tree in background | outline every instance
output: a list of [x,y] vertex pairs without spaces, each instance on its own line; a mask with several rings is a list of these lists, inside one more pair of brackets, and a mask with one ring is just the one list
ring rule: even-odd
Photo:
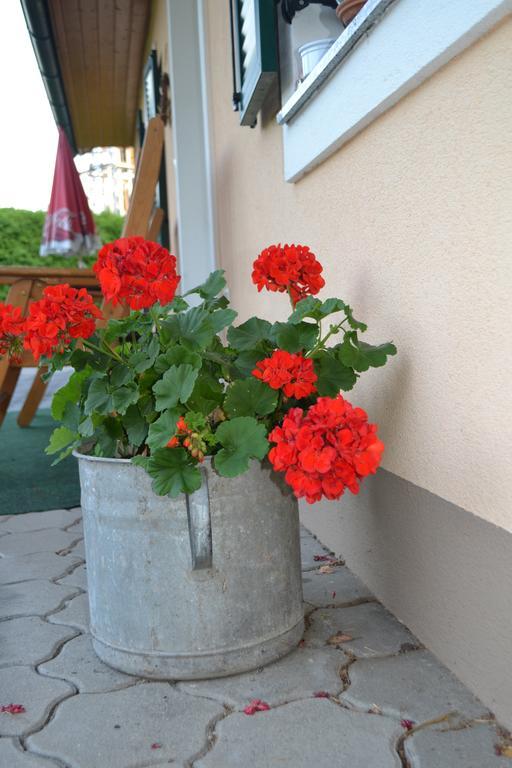
[[[39,249],[46,212],[9,208],[0,208],[0,265],[13,266],[78,267],[78,256],[67,257],[60,255],[39,256]],[[106,210],[98,214],[93,214],[100,239],[104,243],[111,242],[120,236],[124,219],[121,215]],[[86,266],[92,266],[97,255],[81,257]],[[0,285],[0,300],[4,300],[7,293],[7,286]]]

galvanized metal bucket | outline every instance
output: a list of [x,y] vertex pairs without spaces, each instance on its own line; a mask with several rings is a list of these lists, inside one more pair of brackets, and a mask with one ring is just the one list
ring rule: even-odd
[[106,663],[125,672],[150,678],[191,679],[225,676],[256,668],[280,658],[296,646],[303,634],[303,619],[299,528],[297,502],[267,464],[253,461],[248,472],[231,480],[217,475],[208,459],[202,466],[203,484],[197,493],[172,499],[154,495],[148,474],[128,460],[107,459],[75,454],[79,461],[89,595],[91,631],[96,654]]

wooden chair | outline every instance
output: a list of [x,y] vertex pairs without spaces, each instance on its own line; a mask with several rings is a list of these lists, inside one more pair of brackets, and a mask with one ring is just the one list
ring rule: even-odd
[[[156,116],[149,121],[139,161],[128,211],[123,228],[123,236],[139,235],[154,240],[158,237],[164,216],[163,209],[154,208],[154,196],[160,170],[164,138],[164,126],[160,117]],[[10,286],[6,302],[22,308],[23,314],[27,312],[29,303],[40,298],[45,287],[52,284],[68,283],[73,287],[85,287],[94,295],[101,295],[94,271],[87,269],[60,269],[40,267],[0,267],[0,284],[6,284]],[[20,363],[14,363],[6,357],[0,360],[0,427],[3,420],[16,386],[22,367],[33,367],[37,365],[30,352],[25,352]],[[19,427],[29,426],[45,393],[47,385],[41,378],[42,371],[38,371],[17,419]],[[105,319],[123,316],[124,308],[103,303],[102,309]]]

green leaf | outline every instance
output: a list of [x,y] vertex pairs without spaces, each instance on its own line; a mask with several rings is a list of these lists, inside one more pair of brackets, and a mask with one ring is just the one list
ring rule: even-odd
[[55,392],[52,400],[51,411],[52,417],[56,420],[62,420],[65,408],[67,403],[71,403],[78,404],[81,396],[83,382],[90,376],[91,370],[88,366],[81,371],[73,373],[65,385]]
[[103,373],[109,368],[111,362],[111,358],[105,354],[99,352],[95,350],[87,351],[80,349],[75,349],[70,357],[70,363],[76,371],[80,371],[87,367]]
[[104,415],[108,415],[113,410],[112,397],[108,387],[106,377],[93,379],[90,384],[84,407],[84,411],[86,415],[92,414],[94,412]]
[[133,445],[137,447],[143,443],[148,433],[148,424],[141,414],[137,404],[132,404],[127,410],[123,418],[123,425],[127,433],[129,442]]
[[339,358],[344,364],[353,368],[358,371],[366,371],[370,367],[379,367],[385,365],[388,356],[397,354],[396,346],[390,342],[375,346],[359,341],[355,332],[350,332],[345,334],[344,342],[339,347]]
[[118,441],[123,438],[123,432],[121,423],[116,417],[107,417],[97,428],[94,435],[96,442],[94,450],[95,455],[103,457],[115,457]]
[[91,437],[94,432],[94,425],[91,417],[89,415],[79,423],[78,431],[81,437]]
[[312,296],[308,296],[297,303],[294,310],[288,320],[289,323],[296,324],[300,322],[305,318],[312,318],[318,321],[333,313],[344,312],[350,327],[356,330],[367,331],[367,325],[354,319],[352,308],[340,299],[336,298],[331,298],[327,299],[323,302],[317,298]]
[[202,364],[202,358],[198,353],[190,351],[177,344],[167,349],[166,352],[158,356],[155,363],[155,370],[161,374],[168,370],[171,366],[186,363],[199,370]]
[[125,337],[131,333],[143,334],[150,331],[153,322],[149,314],[138,311],[132,312],[126,317],[121,319],[110,319],[107,326],[103,331],[103,338],[108,342],[112,342],[119,338]]
[[201,475],[199,469],[193,464],[189,454],[182,448],[169,449],[164,447],[152,454],[147,463],[147,471],[153,480],[153,491],[159,495],[169,495],[172,499],[182,493],[191,493],[199,489],[201,485]]
[[318,335],[318,324],[302,322],[296,324],[276,322],[272,327],[272,333],[278,347],[292,353],[310,349],[314,346]]
[[60,426],[51,433],[49,445],[45,448],[45,454],[52,455],[68,447],[70,443],[74,443],[80,439],[78,433],[71,430],[64,426]]
[[150,458],[149,456],[135,455],[137,456],[135,456],[131,458],[131,462],[137,466],[138,466],[142,467],[146,472]]
[[229,328],[227,336],[229,344],[239,351],[252,349],[258,342],[270,339],[270,335],[272,326],[268,321],[260,319],[256,317],[253,317],[248,320],[239,326]]
[[130,357],[129,360],[130,365],[134,368],[137,373],[141,373],[152,367],[160,350],[160,344],[158,336],[152,336],[149,344],[141,349],[137,349]]
[[235,360],[235,365],[238,370],[245,377],[250,376],[255,367],[257,362],[264,359],[272,354],[273,346],[264,342],[261,342],[252,349],[243,351]]
[[189,305],[182,296],[175,296],[173,300],[166,308],[168,311],[179,312],[184,311],[188,309]]
[[346,391],[351,390],[358,379],[352,368],[345,366],[332,352],[326,351],[316,354],[313,361],[318,380],[316,384],[319,396],[335,397],[341,390]]
[[120,414],[125,414],[129,406],[137,402],[139,398],[139,391],[137,385],[134,383],[114,389],[112,395],[112,403],[113,407],[112,410],[116,411]]
[[318,320],[321,316],[321,308],[322,304],[321,300],[313,296],[308,296],[296,303],[294,310],[288,319],[289,323],[295,324],[301,322],[306,317],[311,317]]
[[134,381],[134,373],[132,369],[125,365],[121,364],[116,364],[112,369],[110,376],[110,382],[111,386],[115,388],[123,386]]
[[211,322],[214,329],[217,334],[226,327],[231,325],[231,324],[237,316],[237,312],[231,309],[219,309],[211,314]]
[[224,404],[224,409],[230,418],[242,416],[264,416],[274,411],[277,405],[278,393],[266,384],[255,378],[248,378],[248,379],[236,381],[228,388]]
[[67,402],[65,406],[64,411],[61,418],[62,425],[74,432],[78,432],[78,426],[82,415],[81,411],[79,407],[76,403],[71,402]]
[[215,334],[210,313],[201,307],[194,307],[187,311],[176,315],[172,315],[165,320],[162,324],[161,333],[162,340],[164,344],[168,344],[172,341],[177,342],[187,342],[194,348],[204,348],[210,344]]
[[192,410],[200,412],[206,415],[212,412],[215,408],[221,404],[224,392],[224,386],[215,378],[205,373],[201,372],[198,377],[191,395],[187,403],[188,407]]
[[176,424],[180,414],[179,409],[171,409],[163,412],[156,421],[150,425],[147,440],[147,444],[152,452],[160,448],[165,447],[168,441],[174,436],[176,428]]
[[160,411],[176,406],[178,402],[186,403],[191,394],[199,372],[189,364],[181,364],[183,365],[173,366],[167,370],[162,379],[153,386],[153,391],[156,396],[156,409]]
[[224,275],[224,270],[216,270],[212,272],[204,283],[188,291],[185,295],[197,293],[204,299],[210,299],[218,295],[226,286],[226,281]]
[[269,446],[264,425],[257,422],[253,417],[238,417],[222,423],[218,428],[215,434],[218,441],[223,447],[215,457],[215,467],[219,474],[228,477],[234,477],[245,472],[248,468],[250,458],[262,459],[267,454]]
[[367,331],[367,324],[358,321],[354,318],[352,309],[349,305],[345,305],[345,313],[350,327],[355,330],[359,330],[363,332]]

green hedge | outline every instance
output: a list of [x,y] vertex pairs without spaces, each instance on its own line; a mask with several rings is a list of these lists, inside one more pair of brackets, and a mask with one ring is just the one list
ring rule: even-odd
[[[21,266],[73,267],[78,265],[78,257],[67,257],[56,255],[52,255],[44,257],[39,256],[39,251],[45,216],[45,211],[32,211],[10,208],[0,208],[0,265]],[[124,218],[107,210],[99,214],[94,214],[97,230],[102,243],[110,242],[120,236]],[[0,285],[0,300],[6,299],[7,287]],[[89,266],[95,262],[95,256],[89,256],[82,260]]]

